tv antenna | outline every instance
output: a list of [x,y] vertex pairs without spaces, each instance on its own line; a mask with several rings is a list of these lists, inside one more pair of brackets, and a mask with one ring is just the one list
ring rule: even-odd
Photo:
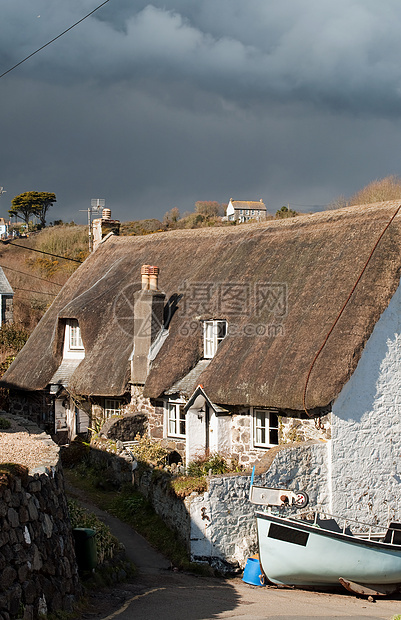
[[91,253],[93,250],[93,245],[92,222],[92,216],[95,214],[99,214],[99,211],[105,207],[105,199],[100,199],[91,199],[91,207],[84,210],[80,210],[80,212],[87,212],[88,216],[88,222],[89,244],[89,252]]

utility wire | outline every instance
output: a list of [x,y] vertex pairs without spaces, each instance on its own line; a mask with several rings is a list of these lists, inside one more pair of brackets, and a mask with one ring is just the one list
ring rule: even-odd
[[48,255],[57,258],[71,261],[79,263],[83,263],[83,261],[78,259],[75,259],[63,256],[57,255],[41,250],[36,249],[21,245],[11,241],[6,241],[2,240],[3,245],[13,245],[17,247],[23,248],[23,249]]
[[56,294],[43,291],[36,291],[34,290],[17,287],[12,287],[16,289],[14,290],[19,290],[33,293],[49,295],[55,297],[56,295]]
[[28,276],[28,277],[37,279],[46,282],[62,287],[63,285],[53,281],[33,275],[27,272],[20,271],[10,267],[4,265],[0,265],[1,268],[10,270],[11,271]]
[[401,209],[401,205],[400,204],[378,237],[364,265],[347,298],[337,316],[326,336],[320,348],[316,354],[310,366],[306,379],[303,394],[303,407],[305,412],[309,417],[311,415],[306,405],[306,400],[307,390],[311,374],[315,364],[326,344],[330,336],[341,317],[357,286],[366,270],[371,259],[379,243],[387,230]]
[[98,6],[93,10],[57,36],[45,44],[16,64],[6,71],[0,75],[0,79],[6,75],[12,71],[32,57],[39,52],[54,42],[89,17],[103,6],[111,0],[106,0]]

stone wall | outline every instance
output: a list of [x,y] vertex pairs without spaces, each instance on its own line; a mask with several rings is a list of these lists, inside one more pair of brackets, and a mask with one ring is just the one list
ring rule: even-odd
[[9,412],[14,415],[26,418],[32,421],[41,428],[44,428],[50,434],[54,433],[54,409],[51,397],[43,391],[34,392],[30,392],[13,390],[10,395],[9,400]]
[[146,415],[147,421],[147,432],[149,436],[161,442],[168,450],[177,452],[183,459],[185,456],[185,440],[178,438],[165,437],[164,420],[164,401],[145,398],[142,393],[143,387],[134,385],[131,388],[131,400],[130,405],[126,408],[126,412],[138,412],[142,415]]
[[[255,507],[249,501],[250,475],[235,475],[213,476],[208,478],[208,491],[202,494],[193,493],[183,501],[168,494],[159,481],[152,484],[151,473],[143,474],[139,482],[139,488],[152,502],[156,510],[177,533],[187,545],[193,561],[206,562],[223,572],[232,572],[243,568],[247,559],[257,548],[256,524],[254,515]],[[255,478],[255,484],[306,491],[309,495],[311,506],[319,505],[328,511],[329,503],[328,464],[328,445],[323,442],[310,442],[298,445],[280,446],[272,450],[272,457],[267,470]]]
[[[60,610],[71,612],[81,592],[66,498],[64,492],[64,478],[57,458],[54,463],[32,469],[28,474],[22,469],[0,475],[0,619],[7,620],[18,617],[24,620],[33,620],[49,612]],[[51,438],[44,437],[46,445]]]
[[190,522],[191,518],[190,511],[191,498],[180,499],[168,492],[167,485],[167,478],[161,477],[152,481],[152,470],[146,470],[138,475],[135,471],[135,476],[136,486],[143,495],[148,498],[157,513],[165,522],[169,527],[177,533],[179,539],[188,547],[190,539]]
[[2,322],[9,323],[13,322],[13,296],[5,297],[4,295],[1,297],[5,298],[4,308],[4,312],[2,318]]
[[[287,444],[291,442],[303,442],[311,440],[321,440],[325,441],[330,438],[331,430],[331,425],[330,414],[319,418],[313,419],[307,418],[305,414],[288,417],[279,416],[279,440],[280,444]],[[252,433],[252,417],[248,409],[244,409],[237,414],[232,416],[231,429],[231,455],[238,459],[239,464],[247,467],[256,460],[262,458],[266,453],[266,448],[253,448]]]

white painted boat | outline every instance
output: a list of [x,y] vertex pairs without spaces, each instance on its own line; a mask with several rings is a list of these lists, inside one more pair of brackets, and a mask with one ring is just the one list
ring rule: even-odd
[[[297,586],[313,586],[318,587],[342,585],[354,593],[369,595],[378,595],[389,594],[396,591],[401,583],[401,523],[390,523],[387,529],[336,516],[311,511],[289,516],[258,510],[256,514],[260,564],[267,578],[274,584]],[[296,506],[305,494],[297,494],[284,490],[265,489],[261,487],[251,487],[251,502],[257,504],[264,503],[269,506]]]

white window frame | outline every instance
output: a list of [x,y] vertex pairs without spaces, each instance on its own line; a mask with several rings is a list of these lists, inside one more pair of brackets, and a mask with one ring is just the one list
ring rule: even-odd
[[68,319],[65,325],[64,340],[63,357],[71,359],[83,359],[85,356],[85,351],[81,336],[79,324],[76,319]]
[[[225,337],[227,333],[227,327],[228,325],[226,320],[214,320],[209,320],[203,321],[203,341],[204,359],[211,359],[215,356],[217,349],[219,345]],[[222,327],[225,335],[221,336],[220,330]]]
[[[186,414],[184,410],[185,401],[181,400],[167,400],[165,403],[165,434],[167,437],[182,438],[186,438]],[[182,433],[182,422],[184,425],[184,433]]]
[[[279,415],[278,410],[257,408],[251,408],[252,422],[252,433],[253,439],[252,443],[254,448],[270,448],[278,445],[279,441],[279,421],[278,419]],[[277,435],[277,442],[271,440],[274,435]],[[278,425],[274,425],[276,421]]]
[[105,398],[104,403],[104,418],[108,419],[113,416],[121,415],[123,407],[123,404],[121,400],[117,399]]

